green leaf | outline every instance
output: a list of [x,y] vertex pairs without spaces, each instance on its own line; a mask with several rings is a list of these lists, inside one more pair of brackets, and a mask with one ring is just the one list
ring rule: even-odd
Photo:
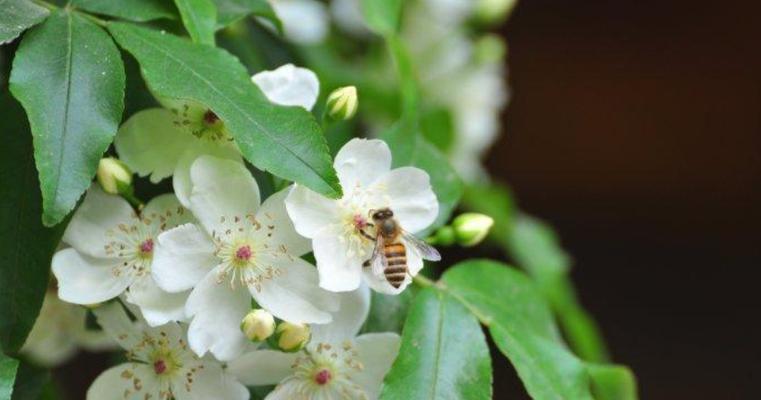
[[403,0],[361,0],[361,4],[364,17],[367,24],[373,31],[383,36],[395,34],[399,27]]
[[426,288],[415,298],[403,331],[402,342],[399,355],[385,379],[380,400],[437,399],[467,400],[492,398],[492,376],[491,361],[486,340],[477,319],[459,302],[448,294],[433,288]]
[[19,362],[0,353],[0,400],[10,400],[12,393]]
[[0,151],[0,194],[4,204],[0,209],[0,254],[4,254],[0,272],[0,345],[6,353],[14,353],[22,346],[37,317],[43,301],[49,279],[49,268],[51,259],[64,228],[62,224],[54,228],[47,228],[42,225],[40,218],[42,207],[37,175],[32,154],[32,137],[21,107],[8,93],[0,94],[0,120],[4,121],[2,134],[4,138]]
[[596,400],[636,400],[638,396],[637,384],[636,379],[631,371],[628,367],[616,365],[588,364],[587,369],[592,381],[592,392]]
[[0,45],[9,42],[19,36],[25,30],[39,23],[49,14],[48,10],[27,0],[0,0],[0,30]]
[[463,192],[463,183],[444,155],[434,146],[428,142],[418,131],[404,129],[404,124],[400,124],[380,137],[387,142],[392,152],[394,167],[407,166],[414,166],[422,169],[429,174],[432,186],[440,205],[438,217],[434,224],[425,231],[422,236],[443,225],[449,219]]
[[417,290],[416,286],[410,286],[408,289],[397,295],[388,295],[373,291],[370,311],[363,330],[365,332],[401,332],[413,299]]
[[592,399],[589,379],[584,363],[571,353],[562,341],[555,325],[551,312],[541,294],[530,280],[522,273],[496,262],[485,260],[472,260],[461,263],[445,272],[442,279],[447,291],[460,300],[488,326],[493,339],[500,351],[507,356],[516,369],[530,396],[535,399]]
[[169,0],[121,0],[117,1],[111,0],[72,0],[72,4],[76,7],[93,13],[105,15],[138,22],[142,22],[160,19],[175,19],[175,12]]
[[454,143],[455,137],[455,133],[454,122],[450,111],[445,108],[436,108],[424,113],[421,117],[420,125],[422,134],[431,144],[435,145],[438,149],[444,153],[449,153]]
[[273,23],[279,31],[282,31],[282,23],[267,0],[213,0],[217,8],[218,13],[217,24],[218,29],[225,27],[252,14],[266,19]]
[[509,248],[510,243],[510,238],[513,228],[513,222],[515,210],[511,194],[506,187],[496,184],[487,185],[479,184],[471,184],[466,187],[462,202],[468,210],[485,214],[490,216],[495,220],[494,225],[490,232],[489,238],[505,249]]
[[341,188],[331,161],[326,142],[314,117],[301,107],[285,107],[272,104],[250,80],[248,73],[238,60],[223,50],[194,44],[175,36],[124,23],[109,24],[109,29],[121,46],[134,55],[141,65],[144,78],[152,89],[161,96],[188,99],[204,104],[220,117],[235,140],[245,158],[258,168],[304,185],[317,192],[334,198],[341,196]]
[[211,0],[174,0],[179,11],[184,25],[194,42],[213,46],[215,43],[214,37],[217,14],[216,8],[214,4]]
[[49,226],[57,224],[71,211],[82,194],[90,185],[100,158],[111,142],[117,130],[123,109],[125,75],[119,52],[107,33],[80,15],[65,11],[58,11],[24,37],[16,54],[10,79],[10,90],[24,107],[30,122],[34,141],[36,165],[39,173],[43,199],[43,222]]
[[565,274],[570,268],[570,257],[560,246],[555,232],[547,225],[539,220],[521,213],[515,220],[513,226],[509,244],[510,252],[517,262],[531,275],[539,278],[557,274]]
[[50,373],[48,370],[34,366],[26,362],[21,362],[18,367],[13,391],[12,400],[40,400],[46,387],[50,380]]

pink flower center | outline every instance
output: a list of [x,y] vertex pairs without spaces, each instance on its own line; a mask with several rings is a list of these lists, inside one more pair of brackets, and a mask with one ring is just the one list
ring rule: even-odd
[[249,245],[245,245],[238,248],[235,254],[236,259],[240,261],[248,261],[252,256],[252,251]]
[[320,385],[324,385],[328,383],[331,378],[331,373],[327,369],[323,369],[318,372],[314,377],[315,382]]
[[153,251],[154,243],[152,239],[147,239],[147,240],[141,243],[139,247],[140,251],[140,252],[145,254],[150,253]]
[[153,363],[154,370],[156,374],[162,374],[167,370],[167,366],[164,360],[159,359]]
[[367,227],[367,221],[363,216],[359,214],[355,214],[353,218],[355,228],[358,230],[361,230]]

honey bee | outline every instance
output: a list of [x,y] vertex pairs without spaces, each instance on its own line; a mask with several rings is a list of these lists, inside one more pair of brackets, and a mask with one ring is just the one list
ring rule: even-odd
[[394,217],[393,211],[387,208],[376,210],[371,210],[370,215],[373,223],[367,225],[375,228],[375,237],[363,232],[364,236],[375,241],[375,246],[371,258],[364,263],[366,267],[371,266],[373,273],[379,276],[383,274],[390,285],[398,289],[404,281],[408,273],[407,258],[408,251],[416,252],[421,258],[432,261],[439,261],[441,257],[437,250],[420,239],[403,230]]

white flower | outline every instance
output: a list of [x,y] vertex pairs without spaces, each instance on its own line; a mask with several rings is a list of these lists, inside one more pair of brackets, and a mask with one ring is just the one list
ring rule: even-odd
[[317,99],[319,92],[319,82],[315,73],[308,69],[294,66],[293,64],[285,64],[274,70],[270,71],[263,71],[252,76],[252,80],[262,91],[269,100],[276,104],[287,106],[301,106],[307,110],[311,110]]
[[315,0],[271,0],[270,2],[276,14],[282,22],[284,33],[287,39],[295,43],[305,45],[316,44],[322,42],[329,32],[329,14],[326,6],[320,2]]
[[[190,166],[201,154],[242,162],[240,151],[226,128],[223,121],[210,109],[197,102],[181,99],[157,98],[164,108],[154,108],[141,111],[131,116],[120,128],[116,136],[114,145],[122,161],[140,176],[150,175],[150,180],[154,183],[173,175],[173,188],[181,204],[188,208],[190,192]],[[299,105],[310,110],[316,101],[319,90],[319,83],[315,74],[310,70],[287,64],[273,71],[260,72],[252,78],[271,102],[281,105]]]
[[173,195],[158,196],[148,203],[138,216],[127,202],[120,197],[106,194],[94,185],[88,192],[83,203],[75,213],[64,234],[63,241],[72,247],[57,252],[52,261],[52,269],[58,281],[60,298],[67,302],[85,305],[99,303],[112,299],[127,291],[126,300],[139,306],[150,325],[156,325],[184,318],[183,307],[187,293],[170,294],[159,289],[151,277],[151,268],[157,236],[162,231],[192,220],[190,216]]
[[[399,289],[394,289],[384,278],[373,273],[371,268],[362,268],[363,263],[371,257],[375,242],[362,234],[363,229],[372,232],[369,227],[371,211],[389,207],[393,212],[395,218],[404,230],[411,233],[419,232],[429,226],[438,215],[438,202],[431,188],[428,174],[418,168],[404,167],[391,170],[391,153],[386,143],[380,140],[352,139],[336,155],[334,165],[344,192],[343,198],[336,200],[326,198],[300,185],[296,185],[286,199],[286,207],[298,234],[311,238],[320,278],[320,286],[330,291],[349,291],[357,289],[360,285],[362,274],[372,288],[385,293],[394,294],[401,292],[411,281],[409,274]],[[422,256],[411,246],[406,246],[407,265],[411,276],[415,276],[423,267]]]
[[86,325],[87,312],[84,307],[64,302],[59,299],[55,292],[47,291],[40,313],[21,351],[23,355],[40,365],[48,367],[52,367],[62,364],[72,357],[78,349],[82,348],[93,351],[108,350],[114,348],[117,344],[100,330],[87,330]]
[[247,385],[278,385],[265,399],[269,400],[292,399],[317,400],[324,399],[359,399],[373,400],[378,398],[382,382],[398,353],[400,342],[399,336],[394,333],[373,333],[356,336],[368,314],[369,306],[369,290],[364,285],[356,291],[342,294],[340,311],[335,315],[332,323],[325,325],[312,325],[312,339],[305,349],[297,353],[287,353],[270,350],[257,350],[244,355],[228,365],[231,372]]
[[254,177],[239,163],[203,155],[193,164],[191,170],[192,191],[189,200],[191,210],[200,222],[200,226],[187,223],[159,236],[152,273],[160,287],[173,293],[193,289],[186,306],[188,316],[193,318],[189,330],[189,344],[197,354],[202,355],[209,351],[222,361],[237,357],[247,344],[247,340],[240,328],[240,322],[251,308],[252,297],[260,306],[279,318],[293,322],[329,322],[331,318],[329,311],[335,310],[338,301],[334,296],[318,287],[316,270],[299,256],[309,252],[309,244],[295,232],[285,210],[283,202],[287,191],[282,191],[271,196],[260,206],[259,190]]
[[222,367],[220,363],[210,357],[199,358],[189,350],[185,339],[186,329],[184,325],[172,323],[152,328],[144,326],[140,321],[131,321],[119,303],[115,302],[97,308],[93,311],[102,328],[127,351],[128,362],[111,368],[102,373],[93,383],[87,393],[87,400],[115,400],[119,399],[142,400],[146,399],[167,400],[198,400],[202,399],[245,400],[249,398],[248,390]]

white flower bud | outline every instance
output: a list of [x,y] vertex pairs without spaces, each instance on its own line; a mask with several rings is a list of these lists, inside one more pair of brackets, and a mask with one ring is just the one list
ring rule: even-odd
[[277,326],[276,333],[276,344],[279,349],[286,352],[295,352],[301,350],[308,342],[311,336],[311,332],[309,326],[306,324],[299,324],[287,322],[282,322]]
[[104,191],[110,194],[123,194],[128,192],[132,183],[132,171],[122,162],[115,158],[108,157],[100,160],[96,174],[97,180]]
[[517,3],[517,0],[478,0],[475,10],[475,14],[478,19],[479,20],[485,23],[490,24],[496,23],[501,21],[509,15]]
[[358,108],[358,96],[356,87],[352,86],[346,86],[335,90],[328,96],[326,106],[327,104],[327,112],[330,117],[336,120],[347,120],[351,118],[355,115]]
[[457,242],[462,246],[468,247],[477,245],[486,237],[494,223],[493,219],[487,215],[476,213],[464,213],[455,218],[452,224],[457,238]]
[[263,309],[254,309],[244,317],[241,323],[241,330],[248,339],[254,342],[258,342],[263,341],[270,337],[275,332],[275,320],[271,313]]

